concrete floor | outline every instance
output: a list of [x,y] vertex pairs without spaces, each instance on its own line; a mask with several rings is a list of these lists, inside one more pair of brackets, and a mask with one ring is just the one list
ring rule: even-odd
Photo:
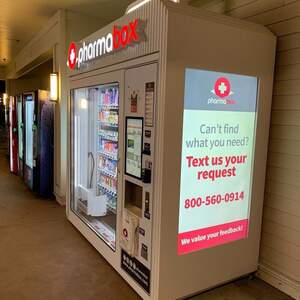
[[[131,300],[140,299],[137,295],[98,253],[66,219],[64,208],[60,207],[55,201],[39,199],[29,191],[20,178],[9,173],[8,168],[8,163],[3,142],[3,130],[0,134],[0,300],[7,300],[118,300]],[[290,298],[257,279],[251,280],[244,279],[213,290],[192,298],[194,300],[286,300]]]

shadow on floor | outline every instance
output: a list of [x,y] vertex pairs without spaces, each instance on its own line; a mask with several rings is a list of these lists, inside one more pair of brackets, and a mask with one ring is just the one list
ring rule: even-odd
[[247,278],[245,279],[241,279],[229,284],[224,285],[220,287],[206,292],[194,297],[193,297],[188,300],[293,300],[291,298],[272,287],[261,280],[257,278],[251,279]]

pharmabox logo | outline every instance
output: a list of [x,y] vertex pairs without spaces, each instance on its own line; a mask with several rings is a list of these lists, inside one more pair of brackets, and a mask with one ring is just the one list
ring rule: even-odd
[[227,98],[235,93],[231,90],[231,86],[230,82],[227,78],[223,77],[222,77],[218,79],[217,79],[214,86],[214,89],[210,91],[217,97],[210,97],[208,100],[208,104],[218,104],[229,105],[236,104],[236,101],[232,99]]
[[79,47],[78,51],[75,43],[73,42],[70,44],[68,52],[68,64],[69,68],[73,70],[76,66],[79,70],[83,63],[85,63],[89,61],[111,53],[125,49],[130,46],[138,43],[145,39],[144,29],[146,22],[137,19],[122,27],[114,26],[112,32],[109,33],[93,41],[88,43],[85,42]]

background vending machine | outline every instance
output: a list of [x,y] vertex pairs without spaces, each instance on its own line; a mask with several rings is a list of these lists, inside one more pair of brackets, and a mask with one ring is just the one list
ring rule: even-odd
[[11,96],[9,99],[9,130],[10,158],[10,171],[15,174],[18,174],[18,130],[17,109],[17,102],[16,98]]
[[24,174],[24,154],[25,150],[24,145],[25,141],[24,128],[25,130],[24,123],[24,107],[23,96],[24,95],[20,94],[15,97],[16,98],[17,112],[17,122],[18,142],[18,172],[20,177],[23,178]]
[[154,0],[133,2],[124,16],[78,43],[71,42],[68,54],[70,96],[69,115],[69,188],[67,200],[67,217],[74,225],[137,292],[143,299],[164,300],[181,299],[253,272],[257,270],[259,249],[270,116],[275,52],[275,38],[267,29],[253,24],[167,1]]
[[34,93],[23,93],[24,109],[25,132],[25,145],[24,154],[25,152],[24,161],[24,177],[25,183],[30,187],[28,188],[33,189],[33,173],[34,165],[33,152],[34,142],[33,133],[35,129],[35,116],[34,112],[35,108]]
[[27,185],[33,190],[43,197],[50,197],[53,193],[53,178],[54,174],[53,170],[54,148],[54,103],[49,100],[49,91],[38,90],[38,91],[23,94],[25,111],[25,138],[26,142],[24,178]]

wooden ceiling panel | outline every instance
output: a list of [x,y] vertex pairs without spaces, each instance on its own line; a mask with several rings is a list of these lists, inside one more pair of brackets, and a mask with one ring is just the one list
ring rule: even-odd
[[122,15],[129,4],[133,2],[133,0],[50,0],[52,1],[46,0],[1,0],[0,19],[0,66],[4,66],[8,64],[17,53],[33,38],[40,28],[47,23],[48,19],[56,13],[60,9],[65,9],[97,17],[104,23],[108,22]]

